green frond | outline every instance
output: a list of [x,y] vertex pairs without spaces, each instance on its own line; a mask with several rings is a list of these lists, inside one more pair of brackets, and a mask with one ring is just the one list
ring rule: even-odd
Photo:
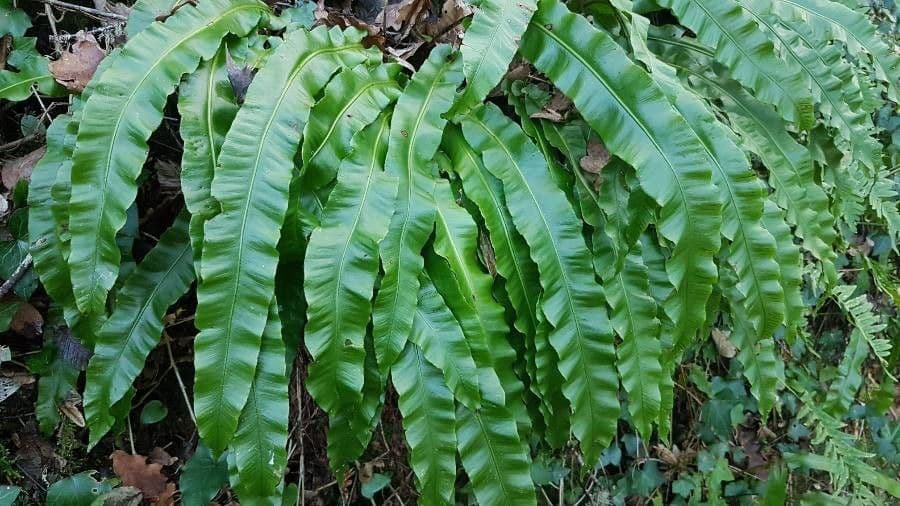
[[638,249],[628,254],[621,269],[605,285],[612,326],[621,339],[617,349],[618,358],[617,365],[623,387],[627,395],[629,412],[635,427],[642,438],[650,438],[652,434],[652,424],[658,420],[660,409],[660,384],[662,380],[662,371],[660,363],[661,351],[659,340],[661,325],[656,316],[657,310],[656,302],[649,294],[649,280],[647,271]]
[[794,66],[780,57],[770,39],[746,9],[746,0],[740,2],[733,0],[659,0],[660,5],[671,8],[682,24],[692,30],[702,44],[715,49],[715,59],[727,67],[732,77],[751,90],[760,101],[775,106],[785,120],[797,124],[801,130],[812,128],[814,116],[813,102],[810,94],[808,75],[795,70]]
[[804,248],[823,262],[831,262],[835,256],[832,245],[836,237],[834,218],[828,210],[829,204],[827,195],[815,180],[813,163],[808,149],[800,144],[790,135],[784,123],[771,109],[757,101],[732,82],[728,82],[717,88],[722,91],[725,107],[734,128],[740,135],[745,147],[758,155],[769,172],[769,184],[775,189],[775,198],[778,205],[787,211],[787,218],[796,228],[796,235],[801,238]]
[[335,177],[341,162],[348,154],[351,138],[366,126],[375,121],[379,114],[395,102],[401,91],[398,82],[401,67],[396,64],[385,64],[369,69],[364,64],[341,72],[325,88],[324,96],[314,106],[304,130],[301,152],[303,183],[316,190],[330,183]]
[[434,204],[433,195],[436,173],[433,157],[439,146],[446,121],[443,116],[451,107],[455,91],[463,79],[461,58],[448,46],[440,45],[433,49],[428,59],[413,77],[398,100],[394,110],[385,165],[385,172],[400,179],[397,201],[387,236],[379,246],[384,274],[375,302],[373,317],[375,345],[379,367],[385,374],[404,347],[412,328],[419,285],[419,277],[424,265],[421,252],[433,229],[434,219]]
[[900,237],[900,202],[896,188],[896,184],[887,176],[885,171],[881,171],[875,178],[875,180],[868,192],[868,199],[869,205],[875,212],[877,216],[883,220],[887,227],[888,234],[891,238],[892,242],[895,246]]
[[85,104],[73,157],[71,198],[69,204],[69,225],[72,245],[69,262],[76,303],[83,312],[99,314],[104,311],[107,293],[116,281],[120,257],[114,236],[125,222],[125,216],[136,195],[136,181],[147,155],[147,139],[161,121],[166,100],[184,74],[194,71],[202,58],[211,58],[227,34],[245,35],[258,23],[266,7],[255,0],[224,1],[213,0],[200,3],[197,7],[186,5],[162,23],[154,24],[129,41],[116,56],[116,64],[105,69]]
[[477,3],[476,11],[470,24],[465,32],[460,49],[463,61],[463,70],[466,81],[466,87],[454,108],[463,112],[481,103],[505,75],[518,47],[521,36],[525,31],[536,8],[536,0],[485,0]]
[[761,223],[776,241],[776,257],[780,273],[780,283],[784,293],[785,311],[785,317],[784,321],[788,339],[792,338],[797,327],[801,326],[804,322],[803,316],[806,308],[801,296],[802,276],[802,265],[803,259],[799,246],[794,243],[793,235],[784,217],[784,213],[772,200],[766,199]]
[[[468,343],[479,370],[479,381],[485,400],[499,406],[507,405],[506,387],[515,389],[510,395],[522,394],[512,369],[516,353],[506,339],[509,330],[505,320],[504,308],[493,299],[491,278],[481,267],[477,260],[478,232],[474,221],[466,211],[457,205],[448,181],[439,180],[435,189],[435,238],[432,249],[439,258],[426,254],[426,268],[437,289],[458,321]],[[505,376],[502,384],[498,375]],[[514,397],[510,401],[515,403],[519,399]]]
[[88,369],[84,397],[85,416],[90,428],[90,445],[94,446],[116,421],[110,412],[112,407],[124,397],[143,368],[146,358],[159,342],[166,310],[187,291],[194,279],[190,241],[188,235],[188,214],[183,212],[169,230],[162,235],[159,242],[126,280],[116,299],[116,309],[99,329]]
[[868,54],[875,68],[876,77],[887,84],[888,97],[894,102],[898,102],[898,79],[900,79],[900,57],[877,32],[876,28],[864,15],[836,2],[828,0],[773,0],[778,11],[799,14],[804,22],[812,29],[821,40],[839,40],[846,44],[850,54]]
[[482,404],[484,390],[480,383],[479,368],[475,361],[471,347],[458,322],[428,276],[423,272],[420,276],[420,287],[417,298],[418,304],[415,311],[413,324],[409,339],[413,343],[421,350],[426,359],[442,373],[447,387],[452,391],[455,398],[471,409],[479,409]]
[[410,451],[410,464],[416,477],[420,505],[453,504],[456,476],[456,453],[457,449],[455,405],[453,395],[445,384],[441,372],[425,358],[423,351],[411,341],[407,341],[405,348],[391,367],[392,382],[398,394],[398,406],[402,415],[406,441]]
[[824,410],[836,417],[842,417],[846,415],[855,399],[857,392],[863,383],[862,366],[869,354],[869,348],[862,332],[856,329],[851,331],[845,353],[838,367],[838,374],[829,387]]
[[581,234],[580,222],[562,191],[556,187],[549,173],[546,162],[521,129],[493,105],[488,104],[475,110],[462,119],[462,128],[467,141],[474,150],[482,154],[484,166],[503,183],[507,206],[517,230],[525,239],[538,270],[543,292],[540,303],[540,310],[552,327],[549,336],[550,342],[560,357],[557,366],[565,379],[563,390],[573,407],[572,429],[581,442],[587,461],[595,462],[615,433],[615,416],[610,416],[618,410],[614,349],[611,329],[604,309],[600,304],[603,299],[602,289],[594,281],[589,252]]
[[501,406],[486,405],[481,410],[473,411],[460,404],[456,410],[456,431],[462,465],[469,477],[478,504],[486,506],[524,505],[537,505],[537,500],[531,474],[531,464],[527,445],[521,441],[516,430],[515,419],[511,411]]
[[343,31],[321,27],[311,32],[297,30],[281,43],[254,79],[234,122],[242,127],[230,129],[222,146],[210,194],[220,205],[220,213],[206,223],[201,266],[196,323],[200,332],[195,339],[195,406],[200,434],[215,456],[222,452],[233,435],[240,411],[246,401],[259,353],[260,337],[267,321],[266,315],[273,295],[278,254],[276,246],[287,208],[294,156],[299,148],[298,130],[307,120],[316,94],[323,89],[337,68],[356,66],[372,56],[360,43],[364,33],[354,30]]
[[224,43],[212,58],[201,63],[198,69],[184,79],[179,90],[178,110],[181,116],[180,133],[184,145],[180,175],[182,192],[186,207],[191,214],[190,233],[196,271],[199,275],[203,241],[204,223],[218,213],[218,207],[210,192],[214,174],[222,144],[238,110],[238,105],[231,85],[228,79],[226,66],[228,46]]
[[859,333],[874,355],[880,361],[886,372],[890,375],[891,367],[888,361],[891,354],[892,343],[889,339],[882,337],[877,337],[888,327],[880,313],[876,313],[872,303],[868,301],[868,296],[864,293],[856,296],[852,294],[858,289],[854,286],[842,285],[833,288],[833,294],[836,300],[854,327],[854,331]]
[[287,462],[287,452],[289,405],[289,389],[290,371],[285,364],[285,350],[277,307],[277,303],[274,299],[268,313],[268,319],[262,336],[257,365],[246,404],[243,408],[229,455],[237,472],[232,475],[231,483],[242,505],[259,505],[280,504],[281,496],[279,488]]
[[571,13],[555,0],[543,0],[523,41],[521,53],[543,72],[569,97],[610,151],[636,169],[641,187],[661,208],[658,225],[663,236],[674,244],[674,251],[667,265],[667,272],[677,289],[663,307],[678,325],[678,343],[688,343],[707,316],[703,308],[717,274],[712,255],[719,249],[720,203],[700,142],[675,111],[647,73],[631,61],[622,49],[605,33],[594,28],[583,18]]
[[[379,267],[378,244],[386,235],[397,190],[397,179],[384,173],[384,162],[390,128],[390,115],[384,113],[381,118],[358,133],[353,139],[352,152],[341,164],[338,179],[323,213],[320,226],[313,231],[306,249],[304,287],[308,308],[304,342],[312,357],[306,387],[319,406],[329,414],[329,418],[340,417],[354,422],[353,414],[363,400],[366,354],[365,346],[366,330],[372,314],[371,300]],[[332,468],[337,469],[347,464],[332,459]],[[340,447],[329,438],[329,447]]]
[[174,7],[178,4],[179,0],[137,0],[132,6],[127,19],[125,27],[126,35],[130,39],[137,35],[156,21],[158,17],[168,15]]

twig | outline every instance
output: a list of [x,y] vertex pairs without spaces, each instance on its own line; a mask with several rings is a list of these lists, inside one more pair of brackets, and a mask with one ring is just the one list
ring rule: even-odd
[[129,434],[129,441],[132,455],[136,455],[137,453],[135,448],[134,439],[131,420],[130,413],[126,415],[127,421],[127,426]]
[[[83,34],[89,34],[98,38],[104,35],[108,32],[115,32],[122,29],[124,27],[124,23],[117,23],[115,24],[101,26],[88,30],[84,30]],[[50,35],[50,40],[56,43],[66,43],[77,38],[80,35],[77,33],[73,34],[67,33],[55,35]]]
[[177,366],[175,362],[173,353],[172,352],[168,335],[164,338],[168,355],[179,386],[183,396],[189,414],[195,425],[197,424],[197,420],[193,411],[189,397]]
[[24,144],[25,144],[33,140],[37,137],[37,134],[30,134],[26,136],[4,144],[0,145],[0,151],[8,151],[13,150]]
[[122,15],[109,12],[105,12],[100,10],[88,7],[72,4],[58,0],[40,0],[42,3],[51,5],[60,9],[81,13],[92,17],[110,19],[121,21],[127,20],[127,17]]
[[6,295],[16,284],[22,277],[28,269],[32,265],[33,261],[31,254],[27,254],[13,273],[0,287],[0,298]]
[[61,21],[61,18],[57,19],[54,14],[50,5],[44,3],[44,8],[51,30],[51,36],[50,38],[54,43],[55,52],[60,53],[60,43],[57,39],[58,37],[58,33],[56,25],[56,21]]

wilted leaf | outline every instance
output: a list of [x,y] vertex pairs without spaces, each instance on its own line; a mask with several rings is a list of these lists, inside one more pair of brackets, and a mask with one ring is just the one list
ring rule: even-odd
[[473,13],[471,6],[463,0],[445,0],[441,9],[441,13],[437,20],[433,23],[428,23],[425,30],[428,35],[434,37],[447,33],[453,27],[459,27],[461,32],[460,21]]
[[155,166],[157,179],[159,184],[161,193],[165,195],[170,195],[177,194],[181,189],[181,168],[179,164],[168,161],[158,160]]
[[46,147],[41,147],[21,157],[11,160],[4,165],[2,171],[2,181],[4,186],[8,189],[13,189],[20,180],[28,180],[31,176],[32,170],[36,164],[43,156],[46,151]]
[[711,332],[712,338],[720,355],[725,358],[732,358],[736,356],[737,350],[735,346],[729,341],[730,332],[721,330],[715,327]]
[[154,447],[151,451],[148,458],[149,462],[159,464],[164,467],[170,466],[178,462],[179,459],[170,455],[163,449],[159,447]]
[[105,51],[100,47],[93,35],[81,31],[76,34],[76,38],[69,51],[65,53],[57,60],[49,63],[49,68],[56,81],[72,91],[80,93],[90,80],[100,62],[106,55]]
[[60,412],[64,414],[72,423],[79,427],[85,427],[85,420],[80,408],[82,401],[80,394],[76,391],[72,389],[64,401],[59,407]]
[[151,500],[161,499],[167,491],[167,478],[161,473],[162,465],[154,463],[148,463],[146,457],[139,455],[132,455],[120,450],[115,450],[111,456],[113,470],[125,486],[132,486],[140,489],[145,498]]
[[140,490],[134,487],[129,487],[118,487],[107,494],[103,499],[103,506],[139,506],[142,502],[142,495]]
[[36,338],[42,336],[44,320],[42,315],[35,307],[28,303],[21,303],[11,319],[9,329],[26,338]]
[[594,174],[600,174],[602,170],[609,162],[611,156],[606,148],[598,138],[592,136],[589,141],[587,147],[587,152],[585,156],[581,158],[580,163],[581,168],[585,171]]
[[11,396],[21,388],[21,386],[32,383],[35,381],[34,377],[27,373],[17,372],[8,376],[4,375],[0,375],[0,402],[4,401]]
[[573,105],[570,99],[561,93],[555,93],[541,110],[531,115],[532,118],[539,119],[545,119],[552,122],[561,122],[565,120],[572,109]]
[[430,2],[429,0],[402,0],[401,2],[386,6],[384,18],[386,22],[386,27],[396,31],[407,31],[423,17],[427,15]]

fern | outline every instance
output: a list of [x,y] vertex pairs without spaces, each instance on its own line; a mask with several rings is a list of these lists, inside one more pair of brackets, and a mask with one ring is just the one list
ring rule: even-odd
[[[332,419],[342,417],[353,422],[357,406],[363,401],[364,373],[366,354],[364,341],[372,310],[370,301],[378,272],[378,244],[387,233],[390,213],[397,189],[397,179],[384,173],[383,167],[391,116],[385,115],[357,134],[352,154],[342,163],[338,181],[330,196],[319,227],[313,231],[306,250],[305,273],[305,288],[308,311],[305,344],[313,358],[307,387],[313,397]],[[346,464],[332,459],[332,467],[338,468]]]
[[[463,131],[469,144],[482,154],[485,166],[503,183],[507,205],[515,225],[528,244],[544,290],[539,308],[553,327],[548,338],[559,356],[558,367],[565,381],[563,391],[573,406],[572,431],[581,442],[587,461],[597,461],[600,452],[611,440],[615,430],[615,422],[604,414],[617,409],[615,373],[612,368],[615,362],[611,331],[604,308],[586,303],[594,283],[587,253],[574,212],[565,197],[548,178],[546,163],[520,129],[492,105],[480,107],[462,120]],[[599,300],[600,296],[595,289],[592,299]]]
[[434,166],[431,160],[439,145],[442,131],[447,121],[441,117],[452,106],[452,93],[462,80],[461,63],[458,56],[452,53],[449,46],[437,46],[407,86],[395,106],[385,163],[387,173],[400,179],[397,202],[387,235],[379,249],[385,275],[375,301],[373,318],[375,347],[379,366],[385,374],[403,349],[412,328],[419,284],[418,278],[424,266],[420,253],[433,227],[434,219],[433,201],[434,181]]
[[[200,433],[214,454],[222,452],[234,433],[238,414],[246,401],[254,371],[268,307],[271,303],[277,259],[277,238],[285,216],[293,156],[299,148],[299,139],[291,131],[307,120],[316,93],[326,85],[330,75],[319,71],[322,65],[332,68],[360,64],[372,55],[361,47],[362,32],[327,30],[323,27],[312,32],[296,31],[279,45],[269,62],[255,78],[234,121],[245,128],[229,130],[222,146],[218,167],[212,183],[211,194],[221,207],[220,213],[206,223],[201,266],[196,323],[200,330],[195,343],[195,405]],[[272,88],[281,90],[275,101],[269,96]]]
[[117,274],[120,254],[115,244],[115,234],[125,221],[125,212],[133,201],[136,193],[135,182],[147,153],[147,139],[162,118],[162,109],[167,98],[183,74],[195,71],[201,57],[212,57],[226,33],[247,34],[259,21],[264,6],[254,1],[247,0],[236,2],[204,2],[197,7],[187,6],[179,10],[164,23],[156,23],[129,41],[116,58],[116,64],[102,74],[99,83],[85,104],[73,157],[71,198],[69,202],[69,227],[72,233],[72,252],[69,261],[76,304],[85,313],[103,313],[107,293],[114,283]]
[[94,446],[115,422],[110,409],[124,397],[139,374],[149,353],[157,345],[162,328],[162,320],[168,307],[184,294],[194,279],[190,241],[188,241],[188,216],[183,212],[174,225],[160,238],[160,242],[143,260],[118,293],[115,310],[99,329],[92,357],[87,372],[87,386],[85,390],[85,415],[91,427],[90,444]]

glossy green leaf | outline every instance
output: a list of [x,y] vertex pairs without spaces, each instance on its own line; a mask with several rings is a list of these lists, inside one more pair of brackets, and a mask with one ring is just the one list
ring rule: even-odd
[[268,319],[262,337],[257,366],[247,401],[241,413],[240,420],[232,442],[230,456],[237,471],[231,478],[231,484],[243,505],[266,504],[276,504],[281,495],[279,488],[287,461],[287,452],[289,405],[289,374],[285,362],[285,352],[276,302],[274,300],[268,312]]
[[456,459],[455,406],[453,395],[444,383],[441,372],[426,359],[421,349],[409,340],[404,350],[391,367],[392,382],[398,394],[398,406],[402,415],[406,441],[410,451],[410,464],[416,477],[420,504],[453,504],[456,475]]
[[91,430],[90,445],[95,445],[115,423],[115,417],[110,413],[111,407],[124,397],[143,368],[146,358],[159,342],[166,310],[187,291],[194,279],[191,245],[188,236],[188,213],[182,213],[174,225],[161,237],[159,242],[144,259],[133,274],[127,279],[116,300],[116,309],[100,328],[88,370],[84,396],[86,421]]
[[449,46],[441,45],[434,48],[426,62],[413,77],[398,100],[394,110],[384,171],[400,180],[396,206],[387,236],[381,244],[380,251],[384,274],[375,302],[373,317],[375,345],[379,367],[385,374],[404,347],[412,328],[419,285],[419,275],[423,268],[423,261],[420,253],[432,231],[434,222],[433,197],[435,171],[433,157],[438,148],[446,121],[443,117],[452,104],[454,93],[462,79],[460,58]]
[[[195,406],[200,434],[216,456],[222,452],[234,433],[240,411],[246,401],[255,368],[267,312],[273,296],[279,233],[285,217],[294,156],[299,148],[298,129],[308,118],[316,94],[323,89],[337,68],[357,65],[372,56],[360,44],[363,34],[355,30],[343,31],[321,27],[311,32],[302,30],[292,33],[275,51],[253,81],[233,123],[242,127],[229,130],[221,150],[210,194],[221,206],[220,214],[206,222],[201,267],[196,324],[200,331],[195,341]],[[273,100],[272,90],[279,90]]]
[[[371,301],[378,271],[378,243],[386,236],[397,188],[397,179],[384,173],[383,167],[390,128],[390,116],[386,114],[354,136],[352,154],[341,163],[338,181],[331,193],[320,224],[311,235],[306,253],[304,288],[308,306],[307,326],[304,335],[304,342],[312,357],[306,387],[319,406],[329,414],[329,418],[342,417],[351,421],[363,400],[366,352],[364,342],[372,311]],[[337,462],[332,458],[332,468],[344,466],[348,462]]]
[[245,35],[258,23],[266,7],[255,0],[224,1],[212,0],[193,5],[185,5],[163,23],[154,24],[129,41],[116,57],[116,63],[103,72],[96,87],[85,104],[73,157],[71,198],[69,205],[69,225],[72,235],[72,245],[69,263],[76,303],[83,312],[98,314],[103,312],[108,291],[116,281],[120,258],[114,235],[125,224],[125,214],[136,196],[136,181],[148,151],[147,139],[160,122],[167,97],[174,89],[183,74],[195,71],[201,58],[213,56],[222,38],[229,33]]
[[616,423],[614,413],[618,412],[617,383],[612,332],[603,305],[603,293],[594,280],[589,253],[581,235],[580,223],[565,196],[553,183],[545,161],[520,128],[503,115],[497,107],[489,104],[474,111],[462,119],[462,128],[470,147],[482,154],[484,166],[502,181],[508,208],[516,228],[529,244],[531,256],[538,268],[543,289],[540,307],[552,327],[549,336],[550,343],[559,355],[558,367],[565,381],[563,391],[573,408],[572,431],[581,442],[587,461],[596,462],[601,451],[614,436]]

